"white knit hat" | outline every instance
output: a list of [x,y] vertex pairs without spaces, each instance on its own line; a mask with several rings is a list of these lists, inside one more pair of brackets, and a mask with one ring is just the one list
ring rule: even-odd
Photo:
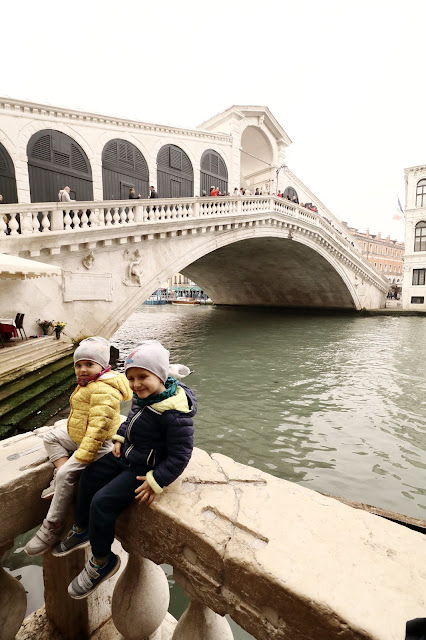
[[124,368],[126,372],[129,368],[133,367],[145,369],[153,373],[165,384],[169,373],[169,351],[162,346],[160,342],[153,340],[149,340],[141,343],[129,354],[125,361]]
[[104,370],[108,367],[110,356],[110,342],[104,338],[99,336],[95,336],[82,340],[82,341],[74,352],[74,364],[81,360],[90,360],[100,365]]

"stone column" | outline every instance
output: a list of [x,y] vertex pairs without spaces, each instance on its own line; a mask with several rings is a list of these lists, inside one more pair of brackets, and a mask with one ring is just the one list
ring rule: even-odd
[[129,548],[129,560],[126,568],[117,583],[112,600],[112,616],[114,624],[125,640],[161,640],[162,634],[160,628],[166,616],[169,604],[169,589],[167,579],[161,567],[148,560]]
[[[4,570],[0,565],[0,635],[3,640],[14,640],[15,636],[18,632],[25,617],[27,602],[26,594],[24,586],[9,573]],[[10,548],[14,545],[12,540],[0,548],[0,558]]]
[[[57,629],[69,640],[78,640],[89,637],[110,618],[111,614],[110,606],[112,594],[118,578],[119,574],[106,581],[98,588],[94,594],[85,599],[75,600],[68,595],[67,588],[70,582],[80,573],[91,554],[90,547],[83,549],[77,550],[67,556],[60,558],[55,558],[47,551],[43,557],[43,567],[45,594],[45,606],[47,615]],[[114,552],[119,554],[124,566],[127,554],[123,552],[119,543],[115,541],[113,547]]]
[[202,603],[192,599],[188,608],[179,620],[173,635],[172,640],[233,640],[233,634],[228,622],[225,618],[217,614]]

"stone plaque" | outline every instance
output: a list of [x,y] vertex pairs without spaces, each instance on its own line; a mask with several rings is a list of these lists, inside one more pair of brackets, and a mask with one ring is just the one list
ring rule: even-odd
[[63,290],[64,302],[69,302],[82,300],[93,301],[99,300],[112,301],[112,274],[108,273],[104,274],[80,273],[65,272]]

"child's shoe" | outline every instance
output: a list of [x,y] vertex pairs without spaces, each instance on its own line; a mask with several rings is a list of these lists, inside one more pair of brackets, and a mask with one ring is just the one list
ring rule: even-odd
[[71,529],[65,538],[57,544],[56,544],[52,550],[52,555],[56,557],[60,557],[65,556],[77,549],[86,547],[90,544],[89,537],[89,533],[88,529],[81,532],[76,531],[74,524]]
[[38,556],[43,554],[61,539],[63,531],[63,525],[55,527],[50,522],[45,519],[37,532],[26,545],[24,549],[28,556]]
[[49,486],[45,489],[43,491],[41,494],[41,498],[44,499],[48,499],[52,497],[53,497],[55,489],[55,484],[57,469],[55,468],[54,472],[53,477]]
[[74,599],[81,599],[85,598],[95,591],[99,587],[102,582],[111,577],[118,571],[121,563],[119,556],[111,552],[105,566],[100,567],[93,562],[93,558],[88,560],[83,570],[70,584],[68,588],[68,594]]

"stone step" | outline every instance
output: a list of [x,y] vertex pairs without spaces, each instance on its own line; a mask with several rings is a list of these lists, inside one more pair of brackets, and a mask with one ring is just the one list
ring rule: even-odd
[[65,355],[71,353],[74,349],[74,345],[67,341],[58,341],[53,337],[49,337],[31,341],[31,344],[19,345],[7,347],[0,349],[0,384],[1,386],[14,380],[45,365],[53,362]]
[[17,408],[13,411],[9,412],[4,416],[0,417],[0,438],[9,437],[19,432],[23,432],[30,431],[43,424],[51,417],[67,404],[70,394],[75,385],[74,375],[71,381],[68,377],[60,383],[52,386],[25,403],[21,408]]
[[[22,388],[22,383],[26,381],[26,376],[21,382],[21,386],[13,383],[8,387],[16,388],[15,392],[4,399],[0,401],[0,424],[13,424],[13,420],[15,415],[28,408],[31,413],[34,401],[38,396],[43,396],[47,391],[53,387],[57,387],[65,382],[70,386],[75,385],[75,374],[69,362],[69,358],[64,359],[68,361],[66,367],[63,366],[55,371],[48,370],[44,367],[38,371],[39,375],[38,379],[35,381],[28,380],[28,384]],[[12,413],[14,415],[7,415]]]
[[31,385],[40,381],[41,377],[47,377],[48,374],[54,373],[64,368],[72,368],[73,360],[72,354],[58,360],[18,379],[0,386],[0,403],[10,397],[21,391],[25,390]]

